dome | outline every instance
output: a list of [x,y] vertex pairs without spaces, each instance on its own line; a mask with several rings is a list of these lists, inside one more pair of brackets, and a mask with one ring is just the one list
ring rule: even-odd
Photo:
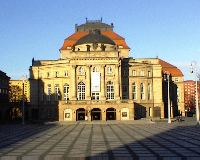
[[99,43],[108,44],[115,45],[115,42],[111,39],[106,36],[102,35],[100,31],[101,30],[95,30],[93,31],[92,31],[87,35],[81,38],[77,41],[75,45],[79,45],[87,43]]

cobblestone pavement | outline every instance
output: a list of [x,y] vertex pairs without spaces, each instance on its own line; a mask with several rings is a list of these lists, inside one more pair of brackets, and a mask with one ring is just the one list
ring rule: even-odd
[[174,122],[171,124],[167,124],[167,122],[159,122],[153,123],[146,121],[125,121],[121,122],[117,121],[101,122],[103,121],[90,122],[50,123],[43,125],[6,125],[0,126],[0,160],[35,160],[39,159],[52,160],[75,159],[144,159],[148,160],[161,159],[171,160],[182,159],[200,160],[200,127],[195,125],[194,121],[190,120],[186,120],[183,122]]

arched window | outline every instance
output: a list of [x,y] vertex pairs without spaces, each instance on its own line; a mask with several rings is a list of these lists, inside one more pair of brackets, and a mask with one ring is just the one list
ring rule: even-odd
[[109,81],[107,83],[107,99],[110,100],[114,99],[114,86],[113,82]]
[[85,72],[83,67],[80,67],[79,69],[79,73],[80,75],[84,75],[84,71]]
[[142,82],[140,85],[140,88],[141,100],[144,100],[145,99],[144,88],[144,84]]
[[151,85],[152,84],[148,83],[148,88],[147,86],[148,94],[148,100],[152,99],[151,98]]
[[133,83],[132,84],[132,97],[135,101],[137,98],[137,87],[135,82]]
[[64,100],[69,100],[69,85],[67,84],[65,84],[63,88],[64,90],[63,89],[64,96]]
[[85,84],[83,82],[79,82],[78,85],[78,95],[77,93],[78,97],[78,100],[84,100],[85,98]]

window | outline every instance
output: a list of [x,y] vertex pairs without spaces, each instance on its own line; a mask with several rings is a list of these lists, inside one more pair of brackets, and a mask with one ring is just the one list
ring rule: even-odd
[[55,99],[57,102],[60,98],[59,84],[58,86],[58,84],[55,84]]
[[145,99],[144,88],[144,84],[142,82],[140,85],[140,88],[141,100],[144,100]]
[[113,82],[109,81],[107,83],[107,99],[110,100],[114,99],[114,87]]
[[175,82],[178,82],[180,80],[177,78],[175,78]]
[[134,69],[132,72],[133,77],[134,76],[136,76],[136,71]]
[[148,89],[147,87],[148,91],[148,100],[152,99],[151,98],[151,85],[152,84],[148,83]]
[[85,72],[83,67],[80,67],[79,69],[79,73],[80,75],[84,75],[84,71]]
[[55,73],[55,77],[58,77],[59,76],[59,72],[56,71]]
[[122,88],[123,95],[122,93],[122,99],[128,99],[127,90],[128,92],[127,86],[125,85],[123,85]]
[[148,77],[151,77],[151,71],[148,71]]
[[68,71],[65,71],[64,74],[65,77],[68,77]]
[[110,74],[112,73],[112,69],[109,65],[109,67],[107,67],[107,73]]
[[47,89],[47,101],[51,101],[51,84],[48,84]]
[[92,100],[99,100],[99,92],[93,92],[92,95]]
[[79,82],[78,85],[78,100],[84,100],[85,98],[85,84],[83,82]]
[[49,78],[50,77],[50,73],[48,71],[47,73],[47,78]]
[[137,98],[137,87],[135,81],[132,85],[132,97],[135,101]]
[[64,101],[69,100],[69,86],[70,85],[66,84],[64,86],[64,92],[63,90],[64,96],[64,100],[66,100]]

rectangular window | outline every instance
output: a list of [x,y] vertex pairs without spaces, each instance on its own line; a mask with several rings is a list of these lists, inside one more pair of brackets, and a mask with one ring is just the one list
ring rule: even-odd
[[99,92],[93,92],[92,95],[92,100],[99,100]]
[[148,83],[148,89],[147,87],[148,91],[148,100],[152,99],[151,98],[151,85],[152,84]]
[[132,72],[133,77],[134,76],[136,76],[136,71],[134,69]]
[[132,97],[135,101],[137,98],[137,89],[135,81],[132,85]]
[[148,77],[151,77],[151,71],[148,71]]
[[57,83],[55,86],[55,101],[58,101],[60,96],[59,85]]
[[64,74],[65,77],[68,77],[68,71],[65,71]]
[[48,71],[47,73],[47,78],[49,78],[50,77],[50,73]]
[[59,72],[56,71],[55,73],[55,77],[58,77],[59,76]]
[[145,84],[141,83],[140,88],[141,100],[145,100],[144,85]]
[[64,86],[64,100],[69,100],[69,86],[70,85],[66,84]]

